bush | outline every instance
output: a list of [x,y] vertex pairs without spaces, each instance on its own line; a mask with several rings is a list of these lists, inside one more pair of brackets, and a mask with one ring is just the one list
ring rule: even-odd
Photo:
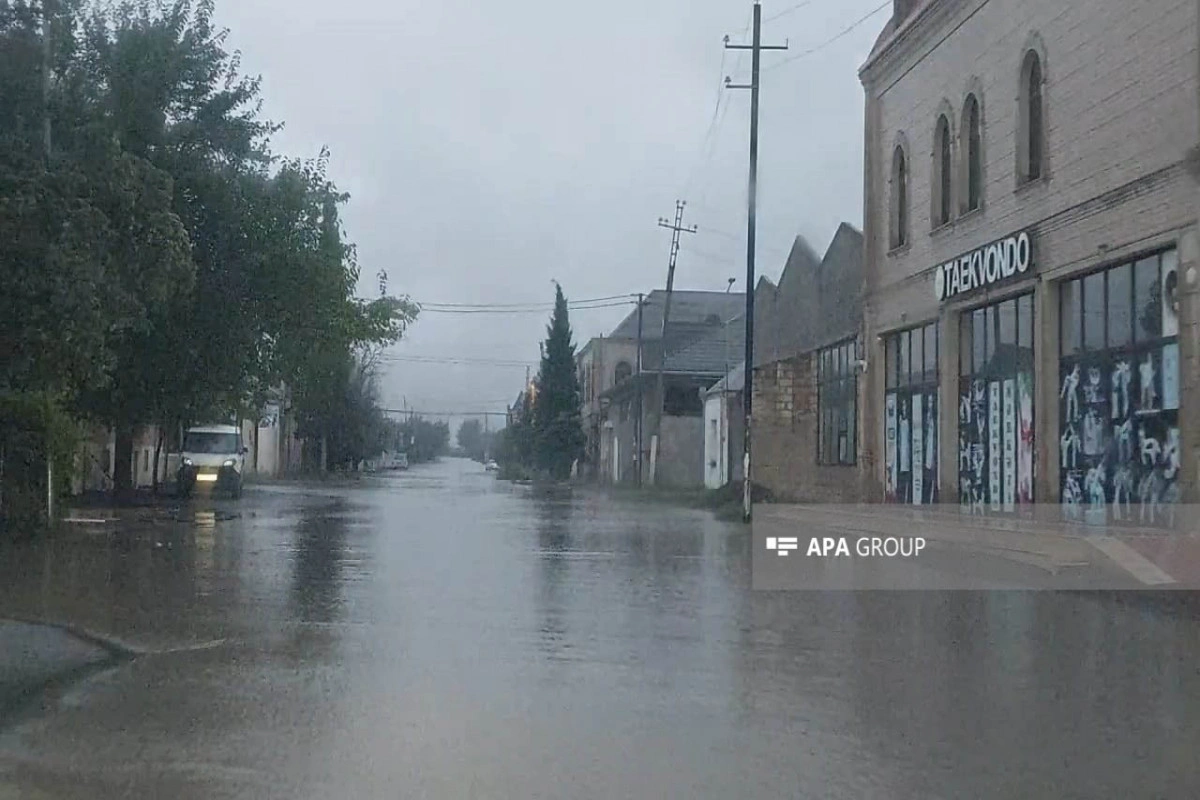
[[518,463],[508,462],[510,463],[501,464],[498,473],[499,480],[514,481],[533,481],[537,476],[534,470],[527,466]]
[[52,460],[54,467],[54,492],[57,497],[71,484],[83,438],[82,429],[79,422],[63,411],[53,399],[43,394],[20,393],[0,393],[0,532],[33,531],[45,523],[46,477],[47,456]]

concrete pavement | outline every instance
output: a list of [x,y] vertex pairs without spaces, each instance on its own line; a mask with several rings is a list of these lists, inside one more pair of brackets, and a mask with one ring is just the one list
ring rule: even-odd
[[761,505],[755,507],[755,532],[761,536],[800,536],[803,545],[814,535],[903,537],[920,536],[927,540],[931,552],[954,557],[954,568],[967,582],[973,577],[987,578],[999,561],[1028,568],[1024,578],[1013,582],[1014,587],[1030,588],[1169,589],[1200,588],[1200,538],[1190,528],[1165,531],[1128,526],[1100,528],[1052,517],[1046,509],[1034,518],[990,517],[960,514],[957,506],[902,507],[883,505]]

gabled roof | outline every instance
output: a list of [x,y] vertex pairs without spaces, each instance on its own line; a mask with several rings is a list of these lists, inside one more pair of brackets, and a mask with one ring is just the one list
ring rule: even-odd
[[797,238],[776,288],[772,291],[769,282],[760,281],[760,291],[756,294],[754,366],[759,366],[813,350],[854,334],[861,320],[861,295],[863,236],[853,225],[841,223],[823,257],[818,258],[802,236]]
[[[745,297],[743,293],[673,290],[670,313],[670,323],[694,324],[704,323],[713,317],[723,322],[740,311],[745,306]],[[663,313],[666,294],[665,290],[655,290],[646,296],[642,314],[642,335],[644,340],[656,340],[661,337]],[[635,309],[610,333],[610,338],[636,339],[637,335],[637,310]]]
[[695,332],[688,340],[674,331],[675,325],[669,326],[664,367],[665,372],[705,375],[724,374],[743,354],[744,329],[740,323],[706,326],[705,330]]
[[724,393],[737,393],[743,390],[745,382],[745,361],[740,361],[729,373],[704,394],[707,396]]

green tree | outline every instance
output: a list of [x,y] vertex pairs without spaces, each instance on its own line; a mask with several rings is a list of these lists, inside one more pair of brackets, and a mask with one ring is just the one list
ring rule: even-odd
[[481,422],[477,419],[468,419],[461,423],[457,432],[457,443],[471,459],[481,462],[485,456],[486,445],[485,438]]
[[533,407],[533,441],[536,466],[558,480],[567,478],[575,461],[582,456],[586,440],[581,421],[581,394],[575,362],[575,349],[569,322],[567,301],[560,286],[557,286],[554,312],[549,325],[536,386],[536,397]]

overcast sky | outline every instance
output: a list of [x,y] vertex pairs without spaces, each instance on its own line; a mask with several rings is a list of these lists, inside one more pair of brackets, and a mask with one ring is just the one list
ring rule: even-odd
[[[606,3],[452,0],[217,0],[217,20],[231,29],[230,48],[241,50],[245,72],[262,75],[265,116],[287,125],[273,140],[279,153],[307,158],[330,146],[332,179],[353,196],[343,215],[349,236],[358,246],[363,295],[377,295],[376,272],[387,269],[390,292],[428,303],[550,303],[557,279],[571,300],[649,291],[664,286],[670,235],[656,220],[673,214],[676,198],[689,201],[685,221],[701,229],[685,239],[677,266],[676,288],[724,290],[730,276],[744,290],[749,92],[725,90],[717,126],[711,126],[723,72],[748,83],[750,55],[724,51],[722,37],[748,42],[751,5],[747,0],[610,0]],[[843,219],[861,228],[863,95],[856,73],[888,16],[886,8],[813,55],[794,57],[829,40],[879,6],[880,0],[780,0],[764,3],[763,43],[790,43],[789,52],[763,54],[758,213],[758,273],[777,278],[796,234],[822,253]],[[527,362],[534,371],[549,312],[536,314],[424,314],[391,353],[399,359],[389,364],[382,384],[386,403],[430,411],[503,410],[524,383],[522,366],[446,363],[453,358]],[[572,313],[576,344],[611,330],[631,308],[618,307]]]

